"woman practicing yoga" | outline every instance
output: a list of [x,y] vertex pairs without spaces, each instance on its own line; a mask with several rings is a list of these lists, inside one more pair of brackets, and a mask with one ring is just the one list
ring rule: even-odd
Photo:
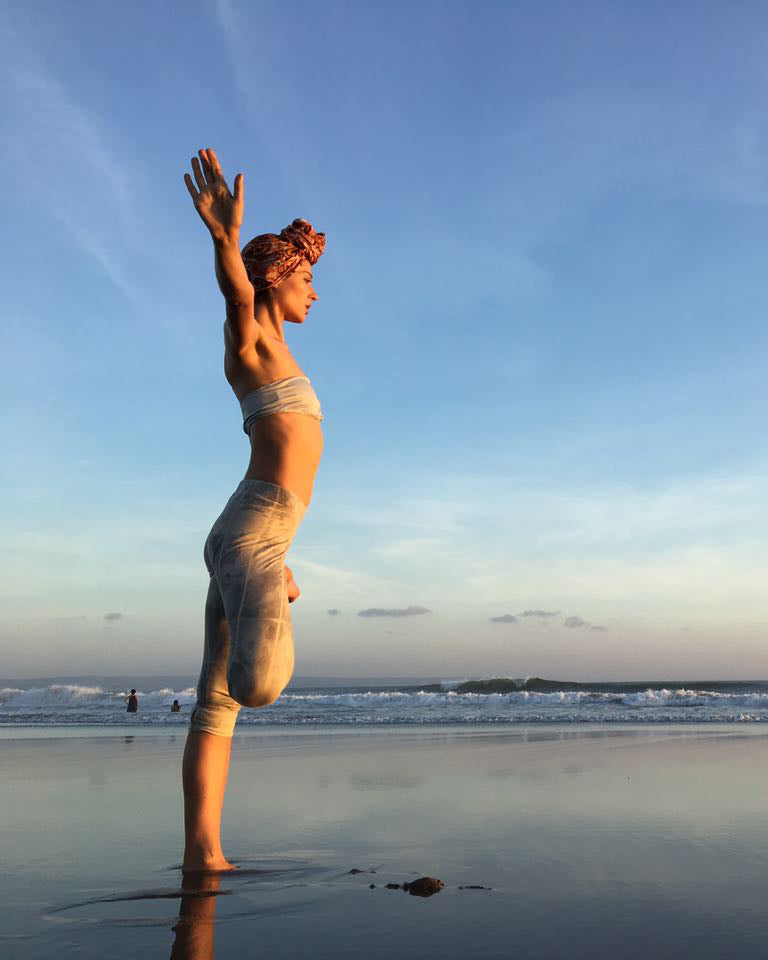
[[321,411],[315,392],[285,343],[284,322],[302,324],[314,299],[312,268],[323,252],[326,237],[299,218],[279,234],[258,235],[239,251],[239,234],[243,210],[243,174],[236,175],[232,195],[213,149],[203,149],[191,160],[194,178],[185,173],[184,179],[197,211],[211,235],[214,244],[216,277],[226,302],[224,373],[242,407],[244,430],[250,437],[251,457],[247,472],[210,532],[203,552],[211,579],[205,609],[205,638],[203,662],[183,760],[183,783],[185,803],[184,872],[233,869],[222,853],[220,835],[221,813],[228,772],[233,729],[241,706],[262,707],[274,702],[290,680],[295,662],[288,604],[300,595],[284,558],[310,500],[322,448]]

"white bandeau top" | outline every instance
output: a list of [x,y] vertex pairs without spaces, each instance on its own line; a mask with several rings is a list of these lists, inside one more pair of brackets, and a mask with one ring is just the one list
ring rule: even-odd
[[289,376],[269,383],[247,394],[241,401],[244,432],[248,435],[254,420],[280,412],[289,412],[306,414],[318,420],[323,419],[320,403],[309,379],[304,376]]

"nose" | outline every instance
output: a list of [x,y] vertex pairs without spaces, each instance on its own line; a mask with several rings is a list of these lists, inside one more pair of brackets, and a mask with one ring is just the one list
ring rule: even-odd
[[317,295],[314,290],[310,290],[310,300],[315,301],[319,299]]

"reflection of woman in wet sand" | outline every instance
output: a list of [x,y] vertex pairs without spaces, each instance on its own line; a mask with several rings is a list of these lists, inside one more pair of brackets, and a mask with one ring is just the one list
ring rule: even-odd
[[185,808],[185,871],[232,869],[221,849],[220,826],[233,729],[240,706],[259,707],[273,704],[292,676],[294,656],[288,604],[300,595],[284,557],[309,503],[322,449],[321,412],[317,397],[284,340],[284,322],[302,324],[316,295],[312,286],[312,268],[324,250],[325,238],[303,220],[295,220],[279,234],[258,235],[240,253],[239,234],[243,209],[243,175],[236,175],[233,195],[226,184],[216,154],[209,148],[192,160],[194,182],[188,173],[184,179],[197,211],[209,231],[214,244],[216,277],[226,302],[224,373],[240,403],[252,451],[247,473],[212,528],[205,545],[205,560],[211,578],[206,606],[204,658],[183,761]]
[[220,876],[216,874],[206,875],[184,876],[178,920],[173,929],[175,936],[169,960],[215,960],[215,931],[217,898],[220,886]]

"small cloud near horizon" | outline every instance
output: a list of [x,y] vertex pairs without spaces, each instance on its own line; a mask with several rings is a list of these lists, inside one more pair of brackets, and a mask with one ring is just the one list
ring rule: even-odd
[[558,615],[561,611],[548,611],[536,609],[527,609],[518,615],[522,617],[553,617]]
[[115,621],[119,620],[123,618],[123,614],[119,612],[110,612],[105,614],[103,619],[106,621]]
[[490,622],[503,623],[518,623],[518,617],[510,614],[505,614],[503,615],[490,618]]
[[589,626],[589,622],[578,616],[567,616],[563,623],[563,626],[574,629]]
[[340,610],[336,608],[332,608],[332,609],[327,610],[327,615],[332,616],[336,616],[340,614],[341,612]]
[[390,609],[376,608],[369,608],[359,611],[357,615],[360,617],[399,617],[419,615],[431,613],[430,609],[420,606],[410,606],[406,608],[394,608]]

